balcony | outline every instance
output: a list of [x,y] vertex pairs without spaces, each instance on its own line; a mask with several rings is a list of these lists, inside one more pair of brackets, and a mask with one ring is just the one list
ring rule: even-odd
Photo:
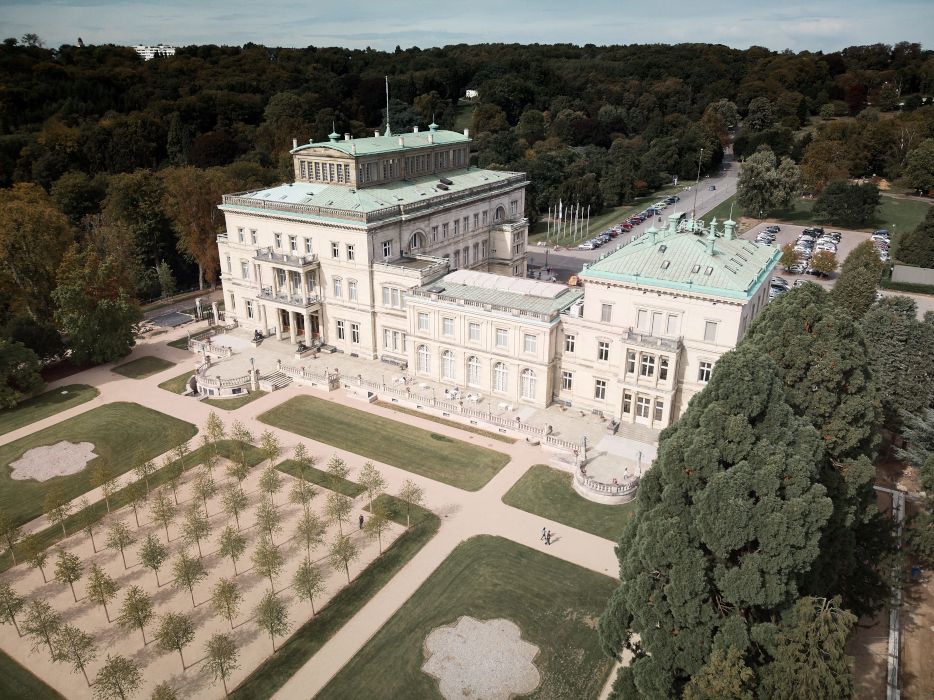
[[274,252],[272,247],[258,248],[254,257],[255,260],[278,264],[302,270],[310,270],[318,265],[318,257],[316,254],[300,255],[294,255]]
[[627,342],[646,348],[675,352],[679,352],[682,344],[680,338],[664,338],[645,333],[643,333],[630,329],[622,333],[622,339]]
[[320,297],[315,294],[305,294],[297,293],[289,294],[288,292],[280,290],[275,293],[271,287],[263,287],[256,296],[257,299],[265,300],[300,308],[307,308],[316,305],[320,303]]

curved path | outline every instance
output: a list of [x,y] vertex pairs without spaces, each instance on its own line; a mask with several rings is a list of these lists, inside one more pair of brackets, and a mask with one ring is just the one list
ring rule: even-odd
[[[424,504],[443,520],[438,533],[276,693],[275,698],[312,697],[347,663],[461,542],[480,533],[501,536],[529,546],[545,547],[539,538],[542,526],[551,529],[555,538],[547,553],[581,566],[614,577],[618,575],[613,542],[505,505],[501,498],[532,465],[548,461],[548,453],[521,440],[511,445],[416,416],[406,415],[405,423],[509,454],[510,462],[478,491],[470,492],[382,463],[377,464],[387,483],[387,492],[395,493],[407,478],[424,489]],[[100,366],[51,383],[48,388],[79,382],[97,387],[101,395],[90,401],[0,437],[0,446],[101,405],[117,401],[134,402],[190,422],[201,428],[213,407],[158,388],[157,384],[197,365],[193,354],[167,346],[166,341],[185,334],[181,329],[140,343],[126,360],[153,354],[179,364],[142,380],[126,378],[111,371],[112,364]],[[345,397],[344,391],[324,392],[293,386],[266,395],[234,411],[217,411],[227,426],[236,418],[255,435],[269,429],[280,438],[286,455],[299,440],[308,444],[311,453],[321,458],[336,454],[344,458],[352,468],[359,468],[365,460],[358,455],[259,422],[257,416],[295,396],[307,394],[399,421],[398,412]],[[44,515],[23,527],[27,532],[47,526]],[[101,498],[97,491],[90,491],[88,498]]]

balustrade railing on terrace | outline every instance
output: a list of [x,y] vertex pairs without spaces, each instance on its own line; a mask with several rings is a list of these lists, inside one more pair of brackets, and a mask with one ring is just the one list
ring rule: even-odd
[[222,378],[218,376],[212,377],[205,375],[198,378],[199,385],[214,388],[234,388],[248,385],[250,381],[249,375],[244,375],[239,377],[227,378]]
[[625,478],[617,484],[605,483],[584,475],[577,469],[574,477],[576,482],[585,489],[598,494],[614,496],[627,496],[635,493],[638,487],[640,480],[636,477]]
[[223,358],[229,358],[233,353],[232,347],[214,345],[208,337],[206,340],[197,340],[193,338],[188,340],[188,348],[190,352],[210,354]]
[[318,262],[318,254],[297,255],[275,252],[272,247],[256,248],[255,259],[297,267],[303,267],[314,264]]
[[679,350],[682,344],[680,338],[664,338],[647,333],[636,331],[630,328],[622,333],[622,338],[627,341],[632,342],[644,347],[660,349],[674,352]]
[[282,291],[274,292],[271,287],[266,286],[261,288],[256,297],[290,305],[303,307],[312,305],[319,302],[319,296],[315,294],[290,294]]

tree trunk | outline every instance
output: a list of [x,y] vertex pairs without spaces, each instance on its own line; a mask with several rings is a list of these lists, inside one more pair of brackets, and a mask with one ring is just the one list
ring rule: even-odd
[[181,647],[178,647],[178,649],[182,663],[183,667],[183,671],[187,669],[187,667],[184,661],[184,657],[183,656]]
[[18,564],[17,563],[15,555],[15,551],[13,546],[10,546],[9,549],[12,559],[14,565]]
[[145,636],[145,630],[143,625],[140,625],[141,632],[144,644],[144,648],[148,643]]
[[169,533],[168,531],[168,527],[167,523],[164,525],[167,543],[167,544],[170,543]]
[[347,562],[345,562],[345,570],[348,582],[349,583],[350,582],[349,573],[349,566]]
[[196,607],[196,606],[193,594],[193,587],[190,586],[190,591],[193,608]]
[[201,264],[198,262],[198,270],[199,290],[204,290],[204,272]]
[[236,563],[236,558],[233,558],[232,556],[233,567],[235,575],[235,577],[238,575]]
[[240,533],[241,529],[239,521],[238,512],[234,513],[238,531]]
[[60,521],[63,533],[63,536],[67,538],[67,532],[65,526],[65,518],[63,517]]
[[275,593],[273,579],[271,575],[269,578],[270,581],[271,591],[274,595]]
[[121,553],[121,555],[125,570],[128,568],[126,563],[124,550],[122,546],[120,549]]
[[46,576],[44,572],[44,568],[40,566],[40,571],[42,574],[43,579],[44,583],[48,583],[47,577]]
[[74,589],[73,582],[69,582],[70,587],[73,594],[74,602],[77,602],[77,598]]
[[96,543],[94,539],[93,531],[89,531],[89,535],[92,542],[92,546],[95,554],[99,551],[96,548]]
[[133,508],[134,514],[134,515],[138,530],[140,527],[140,525],[138,517],[138,512],[136,507],[135,504]]
[[108,622],[109,624],[111,621],[109,617],[109,612],[106,603],[102,603],[102,607],[103,607],[105,611],[105,615]]
[[311,604],[313,616],[316,614],[315,607],[314,609],[313,597],[310,596],[309,599],[310,604]]
[[156,581],[157,579],[157,588],[161,587],[161,583],[159,582],[158,569],[156,569],[154,570]]
[[199,553],[199,559],[203,559],[203,555],[202,552],[200,545],[200,539],[196,538],[196,542]]
[[87,675],[87,674],[83,664],[80,667],[83,674],[86,680],[88,687],[91,687],[91,684]]
[[276,647],[274,637],[272,634],[270,634],[272,643],[272,647],[274,652],[276,651]]
[[11,615],[11,619],[13,623],[19,637],[23,637],[19,629],[18,624],[15,619],[15,617]]
[[109,501],[109,496],[105,496],[105,501],[107,509],[108,514],[112,513],[111,512],[111,509]]
[[206,496],[203,499],[204,504],[205,512],[206,517],[210,517],[208,512]]

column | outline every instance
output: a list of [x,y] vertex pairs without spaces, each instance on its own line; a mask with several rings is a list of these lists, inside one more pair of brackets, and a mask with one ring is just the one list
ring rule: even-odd
[[297,318],[297,313],[292,311],[288,311],[289,319],[290,336],[290,340],[293,345],[297,343],[296,322]]
[[304,320],[304,340],[307,346],[311,347],[312,342],[311,319],[310,313],[306,312],[303,314]]
[[264,303],[260,305],[260,315],[263,331],[264,336],[268,336],[269,332],[268,320],[267,315],[267,307]]

